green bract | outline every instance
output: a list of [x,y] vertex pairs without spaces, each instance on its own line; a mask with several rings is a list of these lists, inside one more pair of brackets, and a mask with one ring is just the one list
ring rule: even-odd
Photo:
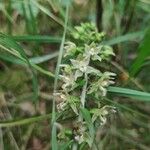
[[[62,114],[62,118],[66,118],[66,114],[75,118],[74,123],[78,125],[78,130],[72,134],[74,141],[79,144],[85,143],[91,146],[94,140],[94,136],[95,132],[93,128],[95,124],[104,125],[106,122],[107,115],[114,109],[114,107],[108,106],[101,106],[101,99],[106,96],[107,92],[107,87],[112,84],[114,84],[114,78],[116,74],[112,72],[100,70],[101,63],[105,63],[105,62],[110,60],[110,56],[114,56],[113,49],[109,46],[101,44],[105,34],[103,33],[98,33],[95,25],[89,23],[85,23],[80,26],[75,27],[75,30],[71,33],[73,37],[73,41],[66,42],[64,56],[65,60],[61,66],[62,68],[62,75],[59,76],[62,82],[61,96],[61,102],[57,106],[58,111]],[[93,65],[97,62],[97,68]],[[91,100],[90,96],[94,96]],[[87,113],[88,111],[88,115],[82,113]],[[90,105],[91,102],[94,105]],[[65,133],[63,136],[67,136]],[[64,138],[68,140],[68,137]]]
[[105,34],[104,32],[98,33],[97,29],[94,24],[88,23],[81,23],[81,26],[76,26],[74,31],[72,33],[73,38],[77,40],[79,42],[87,43],[89,44],[93,42],[97,42],[95,43],[102,42],[100,41],[104,38]]

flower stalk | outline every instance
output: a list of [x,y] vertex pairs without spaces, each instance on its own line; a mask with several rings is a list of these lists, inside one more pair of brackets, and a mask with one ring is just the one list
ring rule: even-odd
[[94,63],[100,64],[105,62],[109,63],[110,57],[115,55],[111,47],[101,44],[105,34],[103,33],[98,33],[96,27],[92,24],[86,23],[79,26],[75,27],[75,29],[72,33],[72,37],[74,42],[66,42],[66,46],[64,47],[65,51],[63,64],[61,64],[61,73],[60,77],[62,82],[61,90],[58,91],[59,95],[59,101],[57,107],[58,112],[62,114],[62,119],[66,119],[71,117],[74,118],[73,124],[72,128],[66,130],[70,130],[69,134],[66,134],[63,129],[58,135],[60,141],[67,141],[73,139],[69,137],[73,137],[74,143],[71,147],[74,149],[79,148],[83,144],[87,145],[92,148],[94,140],[96,127],[101,126],[107,122],[107,116],[113,112],[114,108],[113,106],[106,105],[102,105],[101,100],[106,96],[107,92],[107,87],[112,84],[114,84],[114,78],[116,74],[108,71],[103,72],[95,67]]

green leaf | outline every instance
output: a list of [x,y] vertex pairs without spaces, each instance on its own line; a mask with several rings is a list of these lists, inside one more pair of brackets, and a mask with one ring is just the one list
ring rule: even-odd
[[[17,11],[20,15],[23,15],[24,13],[22,7],[22,5],[23,1],[19,1],[13,0],[12,3],[12,8]],[[29,2],[25,0],[24,3],[28,4],[27,3],[30,5],[33,12],[34,17],[38,17],[37,16],[39,12],[39,10],[36,6],[35,8],[33,4],[32,5],[32,1],[29,1]],[[28,7],[26,5],[25,9],[27,10],[27,16],[30,17],[30,11]]]
[[136,75],[138,73],[142,66],[145,60],[149,55],[150,57],[150,28],[149,28],[146,33],[142,42],[139,47],[139,51],[138,55],[136,59],[132,65],[130,69],[130,76],[132,76],[132,77]]
[[54,52],[54,53],[41,56],[37,57],[30,58],[29,61],[34,64],[39,64],[45,62],[54,58],[57,56],[58,56],[58,52]]
[[24,35],[22,36],[9,36],[12,38],[16,41],[21,42],[31,42],[46,43],[60,43],[61,42],[61,38],[60,37],[56,37],[44,35]]
[[27,2],[27,0],[23,0],[21,4],[23,13],[25,19],[27,31],[32,34],[36,34],[37,33],[37,29],[36,22],[35,18],[37,14],[35,14],[35,11],[34,11],[36,7],[32,7],[35,5],[32,3],[32,0],[28,0]]
[[137,38],[142,38],[143,37],[145,32],[143,31],[140,31],[136,32],[130,33],[123,35],[119,36],[115,38],[104,42],[105,44],[112,45],[122,43],[120,42],[132,41]]
[[26,63],[20,59],[17,58],[11,55],[7,54],[3,53],[5,54],[1,53],[0,55],[0,59],[6,61],[13,63],[13,64],[26,65]]
[[116,94],[123,96],[132,98],[136,100],[139,100],[145,102],[150,102],[150,93],[140,91],[128,89],[127,88],[115,87],[110,86],[109,88],[108,86],[108,92]]
[[90,137],[91,137],[90,146],[92,146],[94,140],[95,134],[94,125],[93,125],[90,113],[86,108],[81,108],[81,112],[83,117],[84,118],[86,123],[87,123],[89,129]]
[[73,140],[70,141],[65,143],[64,143],[60,146],[59,147],[60,150],[65,150],[69,148],[69,147],[73,142]]
[[[29,61],[32,67],[41,73],[50,77],[54,77],[54,74],[46,70],[45,70],[42,68],[36,65],[36,64],[40,64],[40,63],[44,62],[53,58],[58,54],[56,53],[52,53],[54,54],[51,54],[39,57],[34,57],[29,59]],[[1,54],[0,56],[0,60],[1,59],[5,61],[11,62],[12,63],[21,65],[26,66],[28,66],[27,62],[25,62],[27,61],[21,58],[18,58],[17,56],[17,58],[11,55],[7,54],[3,53],[5,54]]]
[[56,22],[61,25],[64,26],[63,22],[61,22],[63,21],[59,19],[59,18],[49,11],[49,9],[45,7],[38,2],[34,0],[32,0],[32,2],[35,8],[36,7],[37,8],[47,15]]
[[45,115],[32,117],[24,119],[16,120],[4,121],[0,121],[0,127],[12,127],[17,126],[24,125],[36,122],[51,118],[51,114],[47,114]]
[[78,108],[77,110],[78,106],[78,105],[80,101],[78,97],[72,96],[68,96],[67,99],[69,103],[70,106],[74,112],[75,113],[78,115]]

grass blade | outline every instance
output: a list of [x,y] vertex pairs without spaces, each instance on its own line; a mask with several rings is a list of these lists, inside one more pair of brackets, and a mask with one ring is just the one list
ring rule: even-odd
[[47,15],[59,24],[63,26],[64,26],[63,22],[49,11],[50,10],[44,7],[36,1],[34,0],[32,0],[32,2],[35,6],[36,7],[41,10],[41,11]]
[[13,63],[14,64],[25,65],[27,64],[23,61],[11,55],[5,54],[1,54],[0,57],[0,59],[5,61]]
[[45,62],[54,58],[58,56],[58,52],[54,52],[54,53],[42,56],[38,57],[31,58],[29,59],[31,63],[35,64],[39,64]]
[[134,76],[138,73],[142,66],[145,60],[149,55],[150,57],[150,43],[149,45],[150,41],[150,28],[149,28],[146,33],[142,42],[139,47],[139,52],[137,57],[135,61],[131,67],[130,70],[130,75],[133,76]]
[[6,127],[4,128],[8,127],[11,127],[23,125],[32,123],[40,121],[51,118],[51,114],[47,114],[45,115],[32,117],[24,119],[18,120],[3,121],[0,121],[0,127]]
[[120,43],[128,41],[131,41],[137,38],[143,38],[145,32],[143,31],[137,31],[139,32],[130,33],[120,36],[110,40],[103,42],[109,45],[119,44]]
[[138,91],[136,90],[126,89],[128,88],[114,87],[110,86],[108,89],[108,92],[115,94],[115,93],[121,96],[129,97],[130,98],[134,98],[135,100],[139,100],[145,102],[150,102],[150,93]]
[[[58,59],[56,68],[55,73],[54,89],[54,93],[56,92],[57,88],[58,80],[59,76],[60,66],[63,54],[63,48],[64,50],[63,46],[64,48],[65,39],[67,28],[68,19],[69,11],[69,5],[66,6],[66,11],[65,22],[64,31],[61,44],[60,47]],[[55,104],[55,97],[54,95],[53,101],[52,116],[52,121],[51,119],[52,125],[52,150],[57,150],[58,148],[57,142],[56,131],[56,127],[55,123],[56,119]]]
[[[53,58],[55,56],[53,55],[48,55],[46,58],[46,56],[34,58],[29,59],[31,66],[38,71],[43,74],[48,76],[49,77],[54,77],[54,74],[49,71],[45,70],[37,65],[35,65],[43,62],[44,62]],[[16,64],[26,66],[28,66],[25,60],[23,59],[19,59],[17,56],[17,58],[11,55],[2,54],[0,55],[0,59],[2,59],[2,60],[10,62]]]
[[81,108],[81,112],[84,119],[85,119],[85,123],[86,122],[89,129],[89,131],[91,139],[89,144],[90,144],[91,147],[92,145],[94,140],[95,134],[94,126],[92,122],[91,115],[90,117],[90,112],[85,108]]
[[11,39],[12,37],[15,41],[20,42],[31,42],[46,43],[60,43],[61,42],[61,38],[59,37],[55,37],[44,35],[26,35],[22,36],[11,36]]
[[3,150],[4,150],[3,135],[3,132],[1,128],[0,129],[0,149]]

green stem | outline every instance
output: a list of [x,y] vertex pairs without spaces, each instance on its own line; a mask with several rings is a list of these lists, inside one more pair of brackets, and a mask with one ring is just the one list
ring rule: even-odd
[[73,143],[72,150],[78,150],[78,144],[77,143]]
[[[84,74],[85,83],[82,89],[81,97],[80,101],[81,99],[81,103],[80,108],[84,108],[85,106],[85,102],[87,89],[88,81],[88,76],[86,72]],[[81,121],[82,123],[83,119],[82,114],[80,111],[79,117],[79,121]],[[88,59],[88,65],[90,62],[90,56]]]
[[85,101],[87,88],[88,80],[88,76],[86,72],[84,76],[85,82],[85,83],[82,90],[81,98],[81,102],[83,109],[85,106]]
[[[80,106],[84,108],[85,106],[85,101],[87,89],[88,81],[88,76],[86,72],[84,74],[85,83],[82,90],[81,97],[81,103],[82,105]],[[87,67],[89,65],[90,61],[90,55],[88,58],[88,64]]]
[[[65,23],[63,35],[62,40],[60,47],[59,54],[57,62],[57,64],[55,72],[54,88],[54,92],[53,93],[55,94],[57,90],[59,75],[60,70],[60,66],[62,59],[64,47],[65,40],[67,29],[68,20],[69,16],[69,5],[70,4],[66,5],[66,10]],[[58,148],[57,139],[57,135],[55,121],[56,123],[56,109],[55,111],[56,103],[56,98],[54,94],[54,96],[52,106],[52,117],[51,121],[52,129],[51,139],[52,143],[52,150],[57,150]]]
[[11,127],[23,125],[27,124],[41,121],[47,119],[51,118],[51,112],[50,114],[46,114],[41,116],[37,116],[29,118],[18,120],[14,121],[16,120],[5,121],[1,121],[0,123],[0,127],[6,127],[4,128],[9,127]]

